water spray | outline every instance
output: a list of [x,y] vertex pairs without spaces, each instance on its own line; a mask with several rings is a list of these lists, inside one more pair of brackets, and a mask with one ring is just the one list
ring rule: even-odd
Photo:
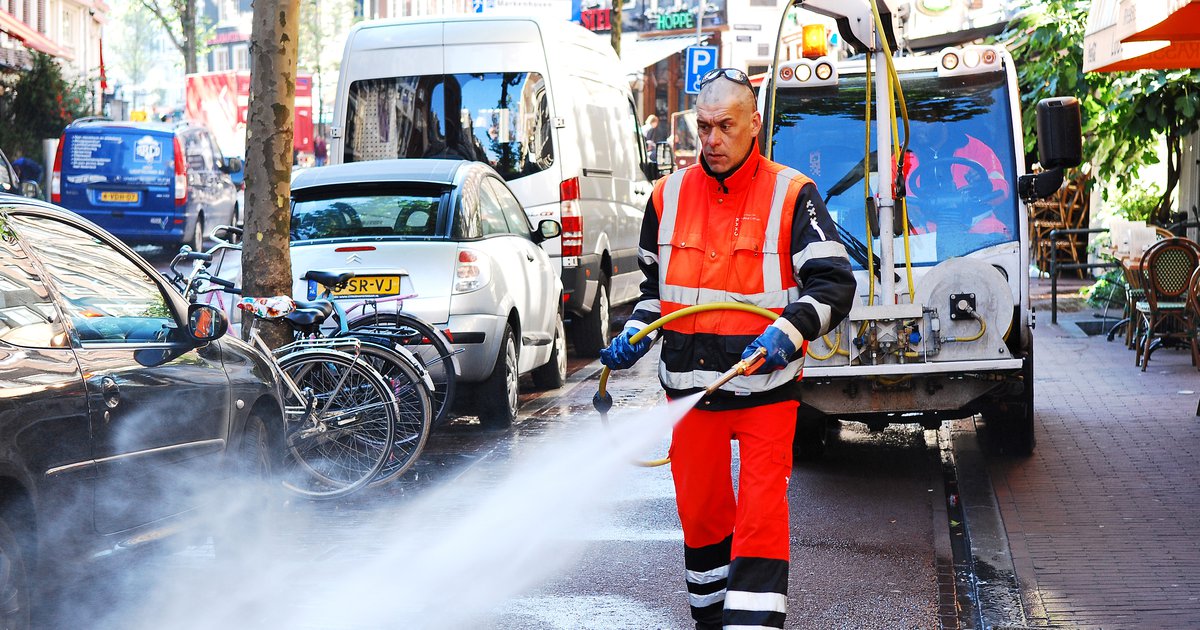
[[[731,310],[755,313],[773,322],[780,315],[762,307],[742,303],[728,302],[714,303],[690,306],[673,312],[654,321],[630,337],[630,343],[635,344],[643,339],[651,332],[677,319],[703,312],[718,310]],[[693,405],[705,396],[711,395],[735,377],[751,373],[758,369],[766,359],[766,348],[759,348],[754,354],[738,362],[703,390],[702,395],[685,398],[680,400],[689,401]],[[613,406],[613,398],[607,391],[607,383],[611,370],[606,366],[601,370],[597,394],[593,398],[593,406],[599,413],[603,424],[608,427],[607,415]],[[636,466],[649,467],[661,466],[670,462],[669,457],[651,460],[634,460]]]

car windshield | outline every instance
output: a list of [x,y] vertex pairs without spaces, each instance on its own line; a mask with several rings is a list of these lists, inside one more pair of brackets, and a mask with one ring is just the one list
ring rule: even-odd
[[348,91],[344,162],[399,158],[444,158],[474,160],[488,163],[507,181],[547,169],[553,162],[550,115],[545,80],[538,72],[508,72],[413,76],[354,81]]
[[442,201],[442,192],[435,190],[391,194],[349,195],[297,200],[292,206],[290,235],[292,242],[328,238],[394,237],[426,239],[438,236],[438,211]]
[[[1011,184],[1015,181],[1016,157],[1005,74],[997,72],[940,79],[933,70],[901,73],[910,121],[911,138],[905,166],[911,256],[914,264],[935,264],[942,260],[1017,239],[1017,198]],[[866,215],[864,208],[863,170],[865,81],[862,75],[843,76],[838,86],[812,89],[780,89],[775,98],[778,111],[774,132],[774,159],[808,174],[815,182],[850,249],[860,252],[855,263],[860,269],[865,261]],[[879,183],[873,132],[869,181],[874,195]],[[877,237],[872,245],[876,256],[879,250]],[[904,259],[898,244],[897,261]]]

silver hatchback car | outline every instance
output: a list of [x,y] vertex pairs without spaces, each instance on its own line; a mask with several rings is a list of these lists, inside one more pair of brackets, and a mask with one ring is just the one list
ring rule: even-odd
[[473,393],[474,411],[487,426],[508,426],[516,416],[519,376],[532,371],[536,385],[557,388],[566,376],[566,353],[562,309],[563,286],[559,275],[539,243],[559,235],[562,226],[552,220],[542,220],[536,230],[503,179],[487,164],[459,160],[405,159],[360,162],[303,170],[292,181],[291,252],[295,297],[308,300],[316,297],[317,286],[299,278],[309,271],[354,272],[356,277],[334,296],[350,311],[355,303],[372,301],[380,311],[400,310],[420,318],[442,332],[460,353],[457,358],[458,382],[480,384],[457,391]]

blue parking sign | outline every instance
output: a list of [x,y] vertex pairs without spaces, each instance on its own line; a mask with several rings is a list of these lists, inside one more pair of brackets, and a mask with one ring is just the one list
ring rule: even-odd
[[699,80],[708,72],[716,68],[718,61],[718,46],[691,46],[686,49],[686,65],[685,92],[691,94],[699,94]]

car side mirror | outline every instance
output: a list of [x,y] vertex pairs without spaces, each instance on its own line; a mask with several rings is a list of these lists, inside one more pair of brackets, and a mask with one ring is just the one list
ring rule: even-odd
[[21,194],[26,197],[33,198],[42,198],[42,193],[39,183],[32,181],[23,181],[21,184]]
[[225,335],[228,329],[228,320],[223,311],[207,304],[189,304],[187,332],[191,340],[199,345],[215,340]]
[[240,172],[244,169],[244,165],[241,159],[237,157],[226,157],[224,161],[225,165],[223,169],[227,174],[232,174]]
[[547,240],[557,237],[561,235],[561,226],[558,221],[550,219],[542,219],[538,225],[538,229],[533,235],[533,240],[539,244]]

